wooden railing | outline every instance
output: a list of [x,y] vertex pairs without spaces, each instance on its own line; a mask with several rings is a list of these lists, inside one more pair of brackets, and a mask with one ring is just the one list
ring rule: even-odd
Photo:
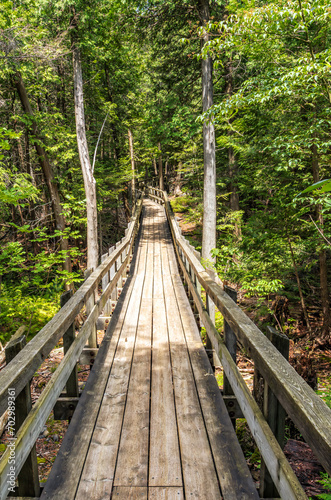
[[[230,331],[244,348],[265,380],[266,386],[279,402],[302,434],[327,472],[331,475],[331,411],[321,399],[298,374],[277,349],[213,278],[212,279],[200,262],[199,254],[182,235],[178,224],[173,212],[166,192],[154,187],[146,187],[146,192],[152,200],[164,204],[181,272],[188,289],[190,297],[198,311],[202,323],[223,367],[224,373],[251,431],[273,483],[271,491],[275,486],[282,499],[292,499],[307,498],[285,456],[270,427],[264,415],[257,404],[235,364],[233,352],[229,352],[224,340],[214,325],[201,296],[201,287],[205,290],[207,302],[211,300],[222,314],[225,323]],[[267,493],[270,488],[265,483],[262,487],[263,496],[274,496]]]
[[[114,290],[123,286],[123,280],[126,276],[132,253],[135,237],[137,233],[142,206],[142,200],[137,200],[136,210],[126,231],[126,235],[114,248],[110,249],[109,255],[104,255],[100,266],[90,274],[83,284],[72,297],[64,300],[65,304],[47,325],[26,345],[17,353],[13,361],[8,363],[0,373],[0,416],[8,409],[10,396],[14,395],[17,404],[18,396],[26,392],[29,400],[30,390],[30,381],[36,371],[63,336],[64,352],[64,357],[41,394],[38,400],[31,409],[31,402],[25,419],[16,432],[13,449],[8,446],[0,462],[0,500],[7,498],[9,481],[14,466],[15,477],[19,478],[19,495],[35,497],[39,496],[39,484],[36,460],[25,474],[32,474],[27,481],[25,477],[19,475],[25,465],[31,458],[35,443],[62,391],[70,379],[74,383],[70,386],[74,392],[77,381],[75,372],[77,361],[82,353],[85,345],[90,338],[89,346],[96,346],[88,350],[88,360],[97,346],[96,335],[96,323],[102,312],[109,311],[109,299]],[[76,337],[73,325],[76,317],[81,311],[85,304],[88,317]],[[99,284],[102,280],[102,294],[99,298],[97,294]],[[22,412],[21,408],[14,410]]]

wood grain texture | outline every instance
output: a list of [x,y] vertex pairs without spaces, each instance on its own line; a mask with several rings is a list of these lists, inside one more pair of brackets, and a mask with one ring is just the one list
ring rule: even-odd
[[148,493],[148,500],[184,500],[184,495],[183,488],[173,487],[150,487]]
[[104,393],[98,416],[93,433],[75,498],[78,500],[83,499],[99,500],[110,496],[112,490],[120,439],[129,381],[131,369],[131,365],[140,309],[140,304],[144,280],[144,275],[146,263],[146,246],[140,246],[140,256],[135,269],[135,282],[127,309],[110,374]]
[[149,486],[181,486],[182,482],[177,429],[174,402],[173,386],[166,319],[165,307],[163,299],[153,299],[153,337],[152,370],[151,407],[150,436],[150,449],[149,482]]
[[[148,496],[147,495],[147,487],[115,487],[112,494],[112,499],[121,500],[147,500]],[[107,500],[109,500],[109,497],[107,497]]]
[[116,486],[147,486],[148,482],[148,463],[150,392],[151,341],[152,323],[152,299],[142,299],[131,373],[128,394],[117,462],[114,484]]
[[[77,489],[97,417],[99,412],[100,406],[113,362],[118,342],[135,282],[135,277],[130,277],[125,286],[127,292],[122,295],[114,312],[113,317],[100,347],[97,359],[94,365],[74,415],[44,489],[41,498],[46,499],[61,500],[65,498],[69,500],[74,498]],[[133,263],[133,267],[139,259],[139,251]]]

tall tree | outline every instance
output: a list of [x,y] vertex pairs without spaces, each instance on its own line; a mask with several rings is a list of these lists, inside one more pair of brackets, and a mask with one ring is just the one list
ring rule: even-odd
[[98,240],[98,221],[97,206],[96,183],[90,160],[86,132],[84,106],[83,81],[81,57],[80,50],[78,44],[77,39],[74,39],[73,46],[73,62],[74,84],[75,117],[76,123],[77,143],[83,176],[86,199],[87,225],[87,265],[88,269],[92,268],[95,270],[98,266],[99,261]]
[[[211,119],[205,119],[203,126],[204,171],[203,219],[202,250],[202,257],[207,260],[214,261],[210,251],[216,247],[216,169],[215,146],[215,133],[214,124]],[[213,78],[212,74],[213,70],[211,56],[207,53],[202,60],[202,95],[203,113],[207,113],[213,104]],[[199,0],[199,10],[202,26],[202,50],[209,40],[209,34],[207,29],[207,25],[210,19],[209,0]]]

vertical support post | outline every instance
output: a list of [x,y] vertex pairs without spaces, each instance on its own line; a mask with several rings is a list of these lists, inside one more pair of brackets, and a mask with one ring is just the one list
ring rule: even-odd
[[[96,324],[93,324],[91,328],[91,332],[90,336],[88,340],[88,346],[92,348],[97,348],[97,335]],[[85,306],[86,306],[86,310],[87,316],[90,314],[95,304],[95,293],[93,292],[89,298],[87,300]],[[93,270],[93,268],[92,268],[85,271],[84,276],[85,280],[92,274]]]
[[[263,407],[264,415],[281,448],[284,448],[285,425],[286,413],[274,394],[271,390],[266,381],[264,382],[264,400]],[[265,465],[263,459],[261,459],[260,480],[260,494],[261,498],[266,498],[279,497],[278,492]],[[267,328],[267,332],[266,336],[277,349],[288,361],[289,357],[289,341],[288,337],[269,326]]]
[[[128,247],[126,247],[123,251],[121,255],[121,263],[122,265],[125,260],[128,252]],[[122,274],[122,289],[124,286],[126,281],[127,275],[126,271],[126,267],[125,267]],[[122,238],[121,242],[123,243],[125,239],[126,238]]]
[[[36,449],[36,445],[34,445],[21,470],[18,476],[18,495],[24,497],[39,497],[40,493],[40,489],[38,471],[38,467]],[[31,409],[32,405],[30,386],[30,381],[17,396],[15,394],[15,434],[18,431]],[[25,334],[9,343],[5,351],[6,361],[7,365],[23,348],[26,344]]]
[[[228,323],[224,319],[224,338],[225,344],[231,356],[236,364],[237,341],[236,337],[233,331]],[[224,379],[223,386],[223,394],[226,396],[231,395],[235,395],[228,380],[224,373],[223,381]],[[231,287],[225,286],[224,290],[235,303],[237,303],[237,294],[236,290],[232,289]],[[236,419],[230,418],[235,429],[236,423]]]
[[[109,283],[109,273],[108,271],[102,279],[102,290],[104,291]],[[107,300],[103,312],[103,316],[105,317],[109,317],[110,315],[110,305],[109,300]],[[107,253],[101,256],[101,262],[103,262],[108,258],[108,254]]]
[[[67,397],[79,397],[78,379],[77,364],[76,364],[66,383],[66,391]],[[73,322],[63,336],[63,348],[64,354],[65,356],[75,338],[75,327]],[[69,290],[61,295],[60,300],[60,304],[61,308],[69,301],[73,294],[73,290]]]
[[[122,289],[122,277],[120,277],[117,283],[117,295],[116,300],[118,300]],[[116,261],[116,265],[115,266],[116,272],[120,269],[121,263],[121,254]],[[117,242],[115,246],[117,248],[121,243],[122,242]]]
[[[215,325],[215,305],[211,298],[209,296],[207,292],[206,293],[206,309],[209,316],[213,324]],[[212,367],[213,371],[215,371],[214,354],[212,343],[207,333],[206,343],[206,347],[205,348]]]

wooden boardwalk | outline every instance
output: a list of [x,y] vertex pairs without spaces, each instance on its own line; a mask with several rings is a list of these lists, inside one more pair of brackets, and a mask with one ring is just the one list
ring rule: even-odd
[[248,469],[203,346],[192,311],[179,275],[173,246],[163,207],[149,200],[145,200],[140,234],[132,264],[132,269],[98,353],[97,358],[43,492],[40,498],[63,500],[145,499],[176,500],[195,498],[202,500],[233,499],[245,500],[259,498]]

